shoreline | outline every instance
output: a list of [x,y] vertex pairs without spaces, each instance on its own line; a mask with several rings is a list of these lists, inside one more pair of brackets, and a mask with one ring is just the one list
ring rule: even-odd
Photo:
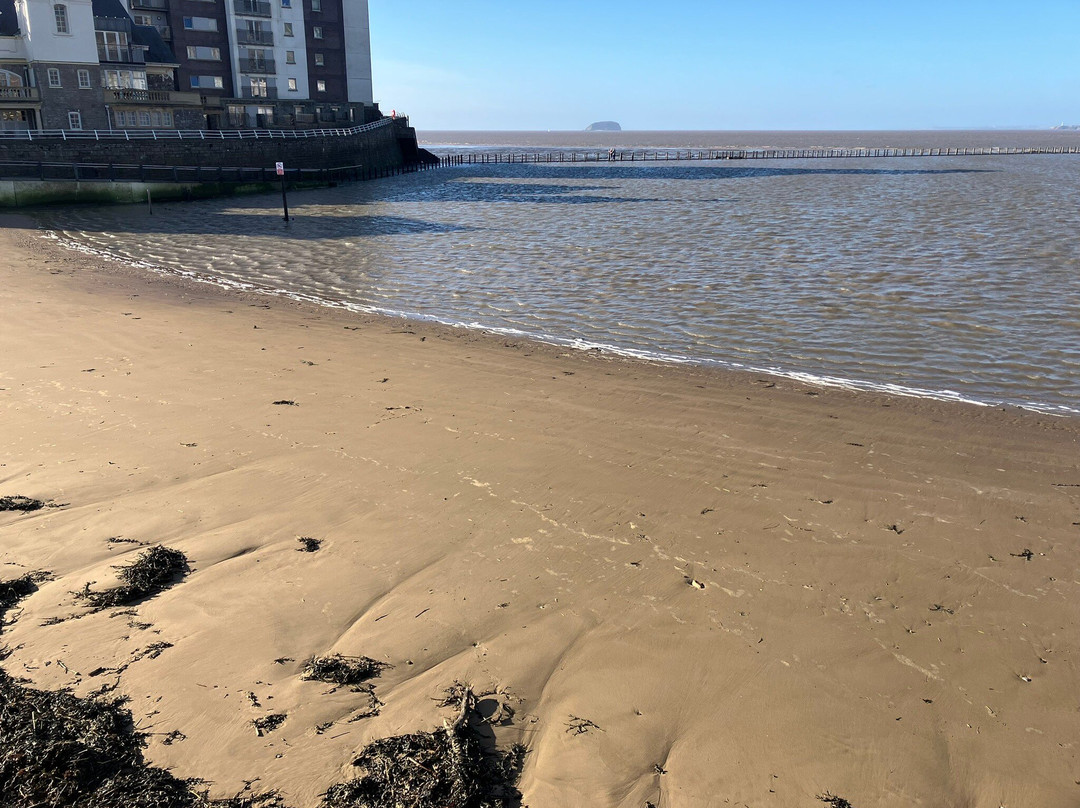
[[[182,777],[206,777],[216,794],[232,795],[253,777],[297,808],[317,805],[325,788],[355,775],[350,760],[371,739],[438,727],[431,701],[456,680],[499,695],[515,712],[492,727],[500,749],[525,742],[524,804],[617,806],[802,805],[829,791],[856,805],[1075,805],[1080,777],[1075,681],[1080,669],[1080,421],[1032,412],[824,388],[744,372],[642,361],[213,287],[71,252],[26,228],[27,220],[4,216],[0,240],[0,349],[8,358],[0,369],[0,495],[29,495],[62,506],[25,514],[0,513],[0,580],[51,570],[0,639],[13,651],[1,666],[39,687],[72,687],[80,696],[114,681],[141,725],[154,733],[146,756]],[[107,584],[141,546],[159,542],[184,551],[193,569],[183,580],[124,615],[85,614],[70,593]],[[364,695],[300,680],[304,659],[324,653],[361,654],[391,665],[374,681],[378,715],[349,721],[372,703]],[[250,722],[269,713],[287,715],[280,729],[259,738]],[[301,536],[321,541],[317,553],[297,552]],[[155,643],[170,643],[155,658],[139,654]]]
[[1076,130],[1049,128],[1011,129],[950,129],[889,130],[644,130],[624,129],[617,132],[574,130],[420,130],[417,134],[421,146],[481,148],[494,145],[514,148],[533,147],[607,147],[613,145],[655,148],[705,148],[746,147],[777,148],[792,147],[798,143],[814,146],[844,148],[865,145],[876,148],[951,145],[999,146],[1006,137],[1012,141],[1055,143],[1066,141],[1076,143],[1079,134]]
[[956,391],[915,388],[892,383],[837,377],[774,367],[758,367],[727,360],[688,356],[555,336],[532,333],[518,329],[440,319],[436,316],[362,306],[344,301],[202,274],[196,271],[183,271],[146,263],[134,263],[121,257],[67,239],[40,223],[38,228],[43,237],[70,251],[115,264],[130,272],[151,273],[166,280],[181,281],[216,288],[229,293],[249,294],[363,316],[383,317],[430,325],[455,331],[462,330],[498,339],[521,340],[558,349],[587,353],[598,351],[613,358],[672,366],[689,366],[708,372],[713,371],[763,375],[817,388],[833,388],[851,392],[920,399],[988,408],[1013,408],[1048,416],[1070,418],[1080,417],[1080,409],[1040,402],[969,398]]

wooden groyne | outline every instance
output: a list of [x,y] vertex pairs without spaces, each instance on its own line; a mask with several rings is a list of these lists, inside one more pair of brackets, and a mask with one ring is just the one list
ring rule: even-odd
[[1080,146],[1056,146],[1052,147],[956,147],[910,148],[748,149],[633,149],[595,150],[565,149],[545,151],[524,151],[480,150],[440,156],[440,166],[512,163],[586,163],[779,159],[899,158],[930,157],[1059,154],[1080,154]]

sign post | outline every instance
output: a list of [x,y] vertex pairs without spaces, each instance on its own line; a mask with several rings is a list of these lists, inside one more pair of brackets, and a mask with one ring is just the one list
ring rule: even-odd
[[284,220],[287,224],[289,221],[289,216],[286,193],[285,174],[284,163],[279,161],[275,163],[276,174],[281,177],[281,185],[283,206]]

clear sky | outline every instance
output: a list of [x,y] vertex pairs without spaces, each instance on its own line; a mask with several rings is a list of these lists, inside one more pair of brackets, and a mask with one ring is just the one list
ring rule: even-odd
[[419,129],[579,130],[596,120],[617,120],[626,129],[888,129],[1018,127],[1080,123],[1080,0],[899,0],[830,0],[666,0],[369,0],[375,94],[384,111],[404,111]]

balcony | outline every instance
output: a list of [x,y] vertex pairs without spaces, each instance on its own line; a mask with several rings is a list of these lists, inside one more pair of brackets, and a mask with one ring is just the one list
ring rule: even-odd
[[164,10],[168,9],[168,0],[131,0],[131,6],[132,10]]
[[249,59],[241,58],[239,61],[240,72],[251,74],[276,74],[275,63],[274,59]]
[[117,46],[102,46],[98,45],[98,54],[99,62],[106,63],[145,64],[145,50],[142,48],[136,48]]
[[123,32],[130,35],[131,25],[131,20],[114,17],[106,17],[94,16],[94,25],[95,31],[106,32]]
[[234,13],[245,16],[271,17],[271,8],[270,3],[266,0],[233,0]]
[[191,92],[164,91],[133,89],[106,89],[104,93],[106,103],[117,104],[141,104],[183,106],[201,106],[201,98],[199,93]]
[[241,98],[257,100],[273,100],[278,98],[278,89],[274,86],[270,86],[265,88],[259,88],[245,87],[241,88]]
[[0,103],[13,102],[35,102],[40,99],[39,90],[35,87],[0,87]]
[[269,46],[274,45],[273,32],[269,30],[254,30],[245,27],[236,29],[238,44],[247,45],[260,45]]

